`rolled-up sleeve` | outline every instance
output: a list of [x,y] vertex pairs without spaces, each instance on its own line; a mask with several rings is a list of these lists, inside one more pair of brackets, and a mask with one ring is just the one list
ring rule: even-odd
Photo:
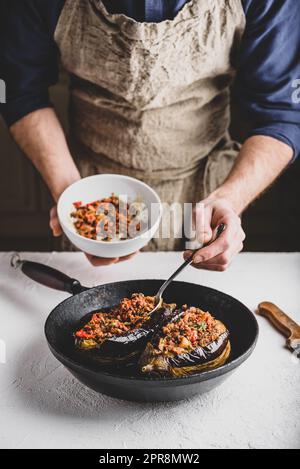
[[300,70],[300,13],[299,2],[294,0],[244,0],[244,7],[247,20],[246,30],[243,38],[239,56],[237,78],[234,90],[234,95],[247,118],[251,123],[251,129],[249,135],[263,135],[272,137],[285,143],[293,149],[295,159],[300,153],[300,103],[297,97],[297,85],[299,88]]
[[48,91],[49,87],[58,81],[58,54],[53,35],[63,2],[54,0],[21,0],[10,0],[2,3],[2,26],[0,35],[1,39],[0,62],[0,74],[6,85],[6,103],[0,105],[0,111],[8,126],[10,126],[26,115],[36,110],[51,106]]

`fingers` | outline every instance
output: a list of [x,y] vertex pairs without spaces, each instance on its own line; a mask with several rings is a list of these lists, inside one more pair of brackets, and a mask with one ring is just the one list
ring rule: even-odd
[[140,251],[136,252],[130,255],[122,257],[119,258],[119,262],[123,262],[131,259],[135,257],[136,257],[136,255],[140,253],[138,252]]
[[201,249],[194,255],[194,263],[197,264],[201,263],[206,262],[224,253],[229,251],[235,245],[237,241],[237,233],[241,225],[235,219],[231,219],[228,217],[224,217],[222,221],[226,225],[226,229],[213,243],[208,246]]
[[192,256],[193,252],[194,251],[188,250],[183,253],[184,260],[186,260]]
[[241,227],[235,231],[230,229],[225,235],[225,231],[211,246],[202,250],[203,252],[196,254],[193,265],[197,268],[205,268],[222,272],[228,268],[236,255],[243,250],[243,242],[245,238],[245,235]]
[[126,261],[136,256],[138,254],[137,252],[130,255],[122,257],[112,258],[101,258],[87,254],[85,254],[90,263],[95,267],[106,266],[112,265],[115,264]]
[[50,211],[50,220],[49,225],[52,231],[54,237],[58,237],[62,235],[62,230],[59,221],[57,213],[57,209],[55,205]]
[[217,256],[205,262],[196,264],[194,263],[192,264],[195,268],[223,272],[227,270],[231,264],[234,258],[237,254],[243,250],[243,242],[240,242],[238,245],[231,248]]
[[95,267],[112,265],[113,264],[119,262],[119,258],[100,258],[89,254],[85,254],[90,263]]
[[197,241],[203,245],[209,242],[212,238],[213,233],[211,226],[212,210],[210,206],[206,206],[206,205],[202,203],[198,203],[195,208],[193,217],[194,219],[194,227],[196,231],[196,235]]
[[[233,213],[227,213],[218,218],[218,226],[223,222],[226,226],[226,230],[210,245],[201,249],[194,254],[194,260],[192,265],[196,268],[199,269],[211,270],[223,272],[229,267],[234,257],[243,250],[243,242],[245,238],[245,234],[241,226],[241,221],[239,217]],[[192,251],[186,251],[183,258],[187,259],[192,253]],[[216,228],[213,234],[213,239],[216,235]]]

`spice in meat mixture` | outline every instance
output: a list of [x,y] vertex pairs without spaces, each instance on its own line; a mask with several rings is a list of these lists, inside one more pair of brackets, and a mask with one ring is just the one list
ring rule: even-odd
[[120,198],[114,194],[109,197],[86,204],[82,204],[82,202],[74,202],[74,210],[70,215],[74,220],[73,224],[78,234],[89,239],[104,241],[113,241],[114,239],[123,240],[129,238],[133,229],[136,234],[140,232],[142,228],[140,218],[142,204],[136,203],[130,205],[120,200]]
[[121,336],[129,332],[134,329],[141,327],[143,323],[149,319],[149,313],[153,310],[155,301],[154,297],[146,296],[142,294],[133,294],[131,298],[124,298],[119,305],[114,308],[109,313],[100,311],[93,314],[88,323],[80,330],[75,333],[75,336],[78,341],[77,345],[86,347],[87,348],[96,344],[101,345],[105,340],[115,336]]
[[191,352],[192,351],[199,347],[205,347],[219,337],[223,330],[221,330],[223,326],[220,322],[215,320],[210,313],[205,312],[198,308],[184,306],[185,313],[177,320],[166,325],[162,330],[163,334],[159,340],[157,354],[162,353],[166,355],[179,355]]

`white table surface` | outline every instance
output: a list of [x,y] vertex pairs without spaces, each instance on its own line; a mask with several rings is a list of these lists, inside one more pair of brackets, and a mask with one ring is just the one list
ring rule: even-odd
[[[0,448],[7,448],[184,448],[300,448],[300,364],[284,346],[285,340],[265,319],[259,317],[260,337],[255,353],[222,385],[208,394],[178,403],[150,404],[125,402],[100,395],[79,384],[49,352],[43,333],[44,322],[51,309],[69,295],[39,286],[9,266],[10,253],[1,253],[0,258],[0,339],[6,343],[6,364],[0,364]],[[180,279],[217,288],[238,298],[254,311],[259,302],[269,300],[275,302],[300,322],[300,254],[242,254],[225,274],[197,271],[189,267]],[[23,253],[22,257],[46,263],[78,279],[86,286],[134,278],[164,278],[176,268],[181,260],[181,253],[145,253],[126,263],[104,268],[92,268],[81,253]]]

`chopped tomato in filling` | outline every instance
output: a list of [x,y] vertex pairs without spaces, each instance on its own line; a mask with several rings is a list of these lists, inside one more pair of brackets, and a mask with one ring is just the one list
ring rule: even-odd
[[115,238],[120,239],[126,239],[129,237],[130,225],[136,219],[135,231],[141,231],[141,223],[137,218],[138,212],[132,213],[129,204],[124,203],[120,204],[120,198],[113,193],[111,196],[103,199],[94,201],[85,205],[80,202],[73,202],[74,210],[70,215],[74,220],[73,224],[78,234],[87,238],[95,240],[107,241],[111,241]]
[[154,297],[146,296],[142,294],[133,294],[131,298],[124,298],[119,305],[113,308],[111,312],[107,313],[99,311],[93,314],[89,322],[80,330],[75,333],[75,336],[79,339],[87,340],[92,339],[98,343],[101,343],[105,340],[114,336],[121,336],[134,329],[141,327],[143,323],[149,319],[149,313],[154,309]]
[[161,353],[178,355],[191,352],[193,350],[199,347],[204,347],[218,338],[224,330],[221,330],[222,325],[212,317],[210,313],[205,312],[197,308],[184,306],[185,312],[180,318],[173,322],[171,322],[163,328],[162,332],[163,334],[159,340],[156,352],[159,354]]

